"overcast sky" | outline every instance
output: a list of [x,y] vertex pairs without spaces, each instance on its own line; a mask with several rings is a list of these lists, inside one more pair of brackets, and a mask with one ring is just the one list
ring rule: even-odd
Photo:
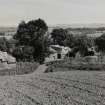
[[27,21],[31,19],[35,19],[40,18],[44,19],[47,23],[47,24],[51,25],[58,24],[64,24],[81,23],[105,23],[105,0],[0,0],[0,26],[4,26],[9,25],[9,26],[16,25],[21,21],[23,20]]

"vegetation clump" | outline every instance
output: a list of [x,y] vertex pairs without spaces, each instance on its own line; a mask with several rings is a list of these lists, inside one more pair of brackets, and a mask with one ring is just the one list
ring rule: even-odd
[[13,56],[16,57],[17,61],[29,61],[33,60],[41,63],[44,61],[45,56],[47,52],[47,47],[45,35],[48,29],[47,24],[41,19],[36,19],[38,20],[34,20],[27,22],[27,23],[23,21],[23,22],[20,23],[18,27],[17,32],[14,36],[14,40],[15,39],[19,42],[16,45],[16,47],[13,52]]

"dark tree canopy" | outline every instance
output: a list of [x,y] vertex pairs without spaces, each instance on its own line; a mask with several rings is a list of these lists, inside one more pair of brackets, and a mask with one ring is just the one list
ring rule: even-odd
[[[46,47],[45,49],[46,46],[45,44],[45,40],[44,38],[46,33],[48,29],[48,27],[46,23],[43,21],[45,20],[39,19],[36,20],[33,20],[26,23],[25,21],[24,23],[24,21],[19,24],[17,32],[15,36],[14,35],[14,39],[18,40],[17,46],[29,46],[34,48],[33,56],[34,60],[42,58],[42,54],[43,56],[43,58],[46,51],[45,52]],[[26,51],[24,53],[30,53],[28,52],[27,51],[27,49],[25,48]],[[26,57],[27,57],[27,55],[23,56]]]
[[75,47],[77,47],[78,48],[80,53],[81,53],[82,56],[85,56],[87,54],[88,50],[88,48],[91,48],[92,47],[92,43],[91,38],[90,40],[87,36],[83,35],[84,36],[76,37],[75,42]]
[[105,52],[105,33],[99,37],[95,39],[95,44],[98,48],[99,51],[104,52]]
[[19,46],[21,47],[16,47],[12,55],[17,58],[15,59],[18,61],[32,61],[33,59],[34,48],[30,46]]
[[53,29],[53,30],[51,34],[53,36],[51,36],[53,39],[55,44],[63,45],[65,38],[66,40],[67,31],[65,29],[59,28],[61,29]]
[[3,51],[8,51],[8,42],[6,38],[5,37],[1,37],[0,40],[0,50]]
[[69,33],[67,33],[66,38],[64,41],[64,45],[69,47],[72,48],[76,46],[74,46],[75,44],[75,36],[74,38],[73,34]]
[[18,40],[18,44],[23,45],[21,44],[26,44],[27,43],[28,31],[27,25],[23,20],[19,25],[17,31],[17,32],[14,37],[14,39]]
[[22,45],[29,45],[33,44],[34,41],[44,36],[44,35],[48,29],[48,28],[45,22],[43,21],[45,20],[39,19],[35,20],[34,20],[27,22],[29,23],[26,23],[23,21],[19,24],[16,35],[13,37],[18,40],[19,40],[19,44]]

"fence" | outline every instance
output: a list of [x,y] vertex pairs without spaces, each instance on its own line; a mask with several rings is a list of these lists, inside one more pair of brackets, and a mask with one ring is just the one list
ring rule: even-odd
[[[1,68],[0,71],[0,76],[7,75],[19,75],[28,74],[34,72],[39,65],[38,63],[34,62],[17,62],[14,64],[15,66],[11,68],[7,67],[6,68],[6,64],[3,66],[5,66],[3,69],[1,66],[2,65],[4,64],[0,64],[0,68]],[[8,64],[10,66],[13,64]]]

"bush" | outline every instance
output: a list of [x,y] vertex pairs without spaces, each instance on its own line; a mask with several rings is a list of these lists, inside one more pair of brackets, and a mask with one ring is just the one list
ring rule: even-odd
[[14,50],[12,55],[16,58],[17,61],[33,61],[33,56],[34,48],[30,46],[19,46],[21,47],[16,47],[15,50]]

